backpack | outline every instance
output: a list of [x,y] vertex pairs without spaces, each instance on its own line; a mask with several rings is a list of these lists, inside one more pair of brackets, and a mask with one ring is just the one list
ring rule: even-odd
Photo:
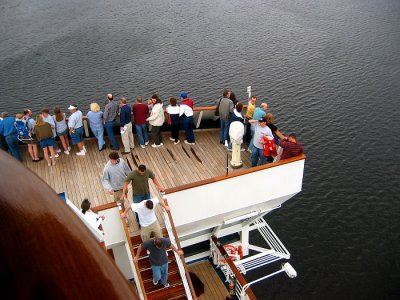
[[275,142],[273,137],[267,136],[263,136],[263,141],[265,142],[263,146],[263,153],[265,157],[270,157],[268,156],[276,157],[277,155],[277,151]]
[[27,125],[27,121],[17,120],[16,119],[15,124],[17,131],[17,135],[18,140],[23,141],[32,140],[32,138],[30,135]]

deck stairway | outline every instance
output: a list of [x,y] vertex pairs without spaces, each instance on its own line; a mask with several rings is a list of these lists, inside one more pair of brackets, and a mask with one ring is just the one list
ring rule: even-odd
[[[188,299],[185,290],[174,253],[171,249],[167,251],[168,259],[168,281],[171,287],[166,288],[161,284],[154,286],[152,278],[152,271],[148,255],[144,250],[139,257],[138,265],[141,279],[143,283],[147,299]],[[140,235],[131,237],[132,247],[133,245],[135,255],[138,247],[142,242]],[[167,233],[164,231],[164,236],[166,237]]]

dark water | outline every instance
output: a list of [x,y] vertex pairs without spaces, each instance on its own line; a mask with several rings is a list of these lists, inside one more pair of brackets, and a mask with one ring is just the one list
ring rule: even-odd
[[185,90],[201,105],[213,104],[225,87],[231,87],[243,101],[247,85],[252,85],[254,93],[262,99],[268,97],[270,109],[275,115],[277,123],[284,133],[297,132],[306,149],[307,157],[303,192],[267,218],[271,225],[292,254],[291,262],[300,276],[292,280],[282,275],[253,287],[259,299],[392,299],[400,297],[400,203],[399,176],[400,172],[399,103],[400,93],[400,0],[354,0],[196,1],[155,1],[1,0],[0,5],[0,110],[15,113],[28,106],[37,112],[42,106],[60,104],[65,108],[71,103],[78,103],[85,112],[93,100],[103,103],[107,92],[132,99],[139,95],[146,97],[157,91],[164,99]]

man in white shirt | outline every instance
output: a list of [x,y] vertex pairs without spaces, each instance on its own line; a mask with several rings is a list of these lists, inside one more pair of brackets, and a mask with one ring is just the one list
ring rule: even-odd
[[273,138],[273,136],[272,132],[266,123],[266,119],[267,118],[263,117],[258,120],[250,120],[249,122],[253,124],[255,130],[252,143],[253,143],[252,155],[251,156],[252,167],[253,167],[257,166],[259,159],[260,161],[260,165],[267,163],[267,160],[263,152],[263,144],[265,143],[263,140],[263,136],[269,136]]
[[163,200],[160,200],[156,197],[151,199],[145,200],[139,203],[133,203],[121,214],[121,218],[124,219],[126,218],[126,215],[131,209],[138,214],[139,219],[139,223],[141,227],[140,234],[143,242],[150,239],[151,233],[153,233],[156,238],[162,238],[162,233],[161,228],[156,216],[155,211],[157,204],[159,204],[167,211],[169,211],[169,207],[165,204]]

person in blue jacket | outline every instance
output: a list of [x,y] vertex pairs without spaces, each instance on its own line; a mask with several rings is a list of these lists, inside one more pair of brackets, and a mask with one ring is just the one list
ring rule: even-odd
[[8,112],[3,112],[2,115],[3,120],[1,121],[0,122],[0,135],[4,136],[4,139],[9,149],[9,153],[15,158],[20,161],[22,161],[22,157],[17,136],[17,130],[15,124],[15,118],[9,116]]

